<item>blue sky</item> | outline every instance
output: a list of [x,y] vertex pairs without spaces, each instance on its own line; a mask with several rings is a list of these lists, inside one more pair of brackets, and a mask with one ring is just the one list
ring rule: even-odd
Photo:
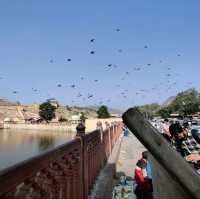
[[[4,78],[0,80],[0,96],[15,101],[20,101],[27,104],[35,102],[40,103],[51,97],[58,99],[62,105],[77,105],[81,106],[105,104],[111,107],[125,109],[131,106],[155,102],[162,103],[166,98],[193,86],[199,90],[200,80],[199,76],[200,38],[200,14],[199,10],[200,4],[199,0],[170,0],[166,1],[152,0],[88,0],[82,1],[72,0],[48,1],[0,0],[0,77]],[[95,50],[95,54],[89,53]],[[57,87],[59,83],[63,87]],[[94,38],[94,42],[89,41]],[[66,61],[71,58],[71,62]],[[108,64],[113,64],[109,68]],[[37,92],[32,91],[37,88]],[[70,87],[74,84],[75,88]],[[120,31],[116,31],[119,27]]]

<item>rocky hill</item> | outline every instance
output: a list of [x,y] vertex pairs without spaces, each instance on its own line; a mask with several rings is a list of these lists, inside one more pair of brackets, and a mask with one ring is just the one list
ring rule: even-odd
[[17,103],[8,101],[7,99],[0,99],[0,106],[13,106],[17,105]]
[[[36,116],[36,118],[39,114],[39,104],[25,105],[19,105],[16,103],[9,102],[8,100],[0,99],[0,119],[1,121],[7,118],[9,118],[15,121],[23,121],[25,118],[26,117]],[[82,112],[84,113],[87,118],[96,118],[97,116],[96,110],[91,108],[83,107],[79,107],[59,106],[56,110],[56,118],[59,119],[60,117],[65,118],[69,120],[71,119],[72,115],[77,115]]]

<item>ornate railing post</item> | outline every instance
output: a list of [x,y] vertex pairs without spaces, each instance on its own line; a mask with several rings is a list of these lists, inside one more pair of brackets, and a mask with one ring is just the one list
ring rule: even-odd
[[109,122],[105,122],[106,127],[108,130],[108,141],[109,151],[109,155],[110,155],[112,151],[111,140],[111,132],[110,127],[111,129],[110,124]]
[[103,126],[101,121],[98,121],[97,124],[97,130],[101,131],[100,132],[101,144],[101,165],[103,168],[104,164],[104,154],[105,152],[103,148],[104,148],[103,145]]
[[87,193],[85,189],[86,189],[87,179],[88,178],[87,171],[87,165],[85,163],[85,151],[86,151],[85,147],[85,143],[84,139],[85,135],[85,127],[83,123],[79,123],[76,128],[77,132],[76,137],[80,138],[81,140],[81,161],[80,159],[81,165],[81,186],[80,190],[82,194],[80,195],[82,196],[81,199],[86,199],[87,197],[86,195]]
[[98,129],[100,131],[101,135],[101,142],[103,139],[103,134],[102,136],[103,128],[102,122],[98,121],[96,125],[97,125],[96,129]]

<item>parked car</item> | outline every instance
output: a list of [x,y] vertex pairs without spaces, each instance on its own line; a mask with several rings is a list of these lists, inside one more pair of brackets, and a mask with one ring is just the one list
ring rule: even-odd
[[192,128],[191,133],[195,140],[200,144],[200,126]]
[[191,123],[193,125],[200,125],[200,120],[192,120]]

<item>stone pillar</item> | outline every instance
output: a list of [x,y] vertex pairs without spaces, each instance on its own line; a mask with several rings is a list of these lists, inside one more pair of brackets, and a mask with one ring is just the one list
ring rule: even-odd
[[110,123],[106,121],[105,124],[107,130],[110,126]]
[[111,129],[110,124],[110,123],[106,121],[105,123],[106,127],[106,128],[108,131],[108,138],[109,152],[109,156],[110,156],[112,152],[112,147],[111,138],[111,134],[110,127]]
[[101,147],[100,145],[101,154],[100,157],[101,163],[101,167],[105,166],[104,165],[104,153],[105,155],[104,146],[103,133],[103,129],[102,122],[100,121],[98,121],[96,125],[97,125],[96,129],[99,130],[100,134],[100,140],[101,144],[100,142]]
[[79,123],[76,128],[77,132],[76,137],[81,137],[85,136],[85,129],[86,129],[83,123]]
[[103,126],[101,121],[98,121],[96,125],[96,129],[98,129],[102,131],[103,131]]
[[85,137],[85,127],[83,123],[79,123],[76,128],[77,132],[76,137],[79,138],[80,138],[81,142],[81,173],[80,171],[81,175],[81,187],[80,187],[82,195],[81,193],[81,195],[83,199],[86,199],[87,198],[85,188],[86,190],[86,184],[88,175],[87,177],[87,167],[85,163],[85,156],[86,158],[85,154],[86,150],[85,143],[84,135]]

